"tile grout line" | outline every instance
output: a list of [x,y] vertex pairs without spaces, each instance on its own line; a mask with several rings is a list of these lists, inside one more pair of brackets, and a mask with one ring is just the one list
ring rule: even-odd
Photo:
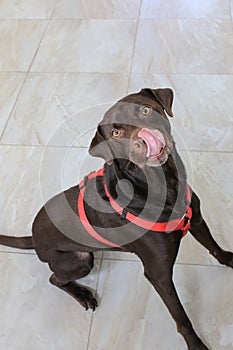
[[185,17],[155,17],[157,16],[145,17],[141,16],[140,18],[141,20],[152,21],[188,21],[207,21],[205,22],[214,21],[219,21],[217,20],[225,21],[229,21],[231,17],[230,15],[229,18],[223,17]]
[[[218,73],[219,72],[203,73],[204,72],[188,73],[171,72],[167,71],[165,72],[157,71],[159,72],[154,71],[150,73],[151,72],[149,72],[138,71],[133,73],[136,75],[160,75],[165,76],[163,75],[174,76],[205,76],[203,77],[210,76],[232,76],[233,72],[232,71],[228,72]],[[33,71],[28,73],[35,74],[55,74],[59,75],[66,74],[91,74],[112,75],[128,75],[128,73],[124,71],[70,71],[41,71],[37,70],[39,71]],[[0,71],[0,76],[1,74],[14,73],[27,73],[26,71],[20,70],[7,70],[3,71]]]
[[[5,250],[5,251],[0,249],[0,254],[16,254],[26,256],[26,255],[30,255],[37,256],[36,252],[34,251],[35,252],[21,251],[15,251]],[[13,248],[16,249],[18,248]],[[12,237],[14,237],[13,235]]]
[[[108,258],[104,258],[102,253],[102,257],[95,257],[95,261],[100,261],[100,265],[96,286],[96,292],[98,292],[100,275],[102,264],[105,261],[118,262],[116,263],[123,262],[141,264],[140,260],[120,259]],[[176,266],[188,266],[197,267],[224,268],[224,269],[228,268],[227,266],[219,264],[211,264],[199,263],[177,262],[173,265]],[[25,251],[26,252],[18,251],[7,251],[0,250],[0,255],[3,254],[15,254],[25,256],[29,255],[34,256],[38,259],[36,252],[32,252],[32,253]],[[94,317],[94,313],[93,312],[92,317],[93,318]],[[91,333],[90,331],[89,334]]]
[[8,125],[11,118],[16,105],[19,99],[20,94],[21,95],[25,82],[27,78],[28,73],[26,72],[20,72],[25,74],[25,76],[23,80],[22,84],[20,88],[14,103],[10,111],[9,115],[2,131],[0,134],[0,145],[4,145],[2,144],[1,143],[2,139]]
[[[98,17],[65,17],[67,18],[59,17],[53,17],[51,19],[51,15],[48,17],[24,17],[20,18],[14,17],[0,17],[0,21],[15,21],[13,20],[22,21],[34,21],[36,20],[41,21],[53,19],[51,20],[55,21],[130,21],[135,20],[139,17],[138,16],[132,17],[102,17],[104,18]],[[142,20],[148,20],[155,21],[153,20],[162,21],[180,21],[178,20],[187,21],[191,21],[189,20],[198,21],[217,21],[215,20],[229,21],[231,18],[231,13],[229,17],[229,18],[225,17],[221,17],[215,16],[217,17],[190,17],[155,17],[157,16],[146,17],[140,16],[141,21]],[[52,12],[52,16],[53,16],[54,12],[59,1],[59,0],[56,3],[54,8]],[[141,4],[139,4],[139,9],[141,6]]]
[[[60,0],[57,0],[51,13],[50,17],[48,17],[47,22],[48,22],[43,35],[42,34],[41,40],[40,40],[38,45],[37,50],[36,50],[31,62],[31,64],[30,64],[27,72],[28,74],[31,73],[31,69],[36,57],[41,46],[42,42],[44,39],[48,31],[49,26],[53,17],[53,15],[55,11],[57,5],[59,1]],[[63,71],[62,73],[64,73]]]
[[[227,268],[227,266],[219,264],[213,264],[195,263],[189,263],[183,262],[185,263],[179,262],[177,262],[173,265],[176,266],[186,266],[199,267],[203,267],[220,268]],[[123,259],[105,258],[104,257],[101,261],[101,266],[104,261],[110,261],[121,262],[136,263],[141,265],[142,263],[140,260],[136,261],[138,260]],[[87,348],[86,350],[88,350]],[[99,277],[98,278],[99,280]]]
[[[93,323],[94,316],[94,312],[92,312],[90,324],[89,329],[88,335],[87,342],[86,350],[88,350],[89,349],[91,336]],[[103,261],[104,261],[103,257],[103,253],[102,251],[102,255],[100,259],[100,263],[98,276],[96,286],[96,291],[95,296],[97,299],[97,294],[99,286],[100,275]]]
[[231,0],[228,0],[229,10],[230,14],[230,18],[232,29],[233,32],[233,5],[231,5]]
[[211,264],[200,264],[196,263],[198,264],[192,263],[180,263],[176,262],[174,266],[186,266],[190,267],[188,266],[195,267],[202,267],[200,268],[204,267],[219,268],[224,268],[224,269],[228,267],[224,265],[220,265],[216,264],[217,265]]
[[[2,143],[1,142],[8,125],[11,119],[13,112],[14,111],[17,104],[19,100],[21,94],[25,85],[25,83],[28,77],[30,68],[32,63],[31,64],[29,65],[29,69],[25,72],[19,72],[25,74],[25,76],[22,83],[21,88],[20,88],[14,104],[13,105],[8,118],[0,135],[0,145],[2,145]],[[34,61],[35,55],[34,55],[32,59],[32,62]],[[35,54],[37,53],[38,49],[37,49]],[[38,48],[40,46],[40,42],[39,44]],[[45,31],[46,33],[46,30]],[[44,38],[44,35],[43,36]]]
[[129,91],[129,87],[131,76],[133,64],[133,62],[135,51],[137,38],[138,34],[140,18],[142,4],[142,0],[140,0],[139,6],[137,19],[136,21],[136,25],[135,36],[132,51],[130,66],[128,74],[127,91],[126,90],[127,94]]
[[[6,130],[12,116],[14,110],[25,85],[25,83],[30,73],[30,70],[43,40],[48,30],[49,25],[51,21],[52,17],[56,7],[59,0],[57,0],[52,12],[49,18],[39,19],[37,20],[43,21],[47,21],[47,25],[42,36],[37,48],[34,54],[27,70],[28,71],[20,71],[16,73],[23,73],[26,75],[25,76],[22,83],[21,88],[20,88],[15,101],[9,114],[9,116],[0,135],[0,146],[4,134]],[[12,73],[10,70],[9,73]],[[33,19],[34,21],[37,19]]]

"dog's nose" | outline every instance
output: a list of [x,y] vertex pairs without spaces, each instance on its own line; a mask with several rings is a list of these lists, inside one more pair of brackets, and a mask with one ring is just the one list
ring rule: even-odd
[[146,145],[146,144],[142,138],[139,138],[133,142],[133,149],[136,151],[143,151],[145,149]]

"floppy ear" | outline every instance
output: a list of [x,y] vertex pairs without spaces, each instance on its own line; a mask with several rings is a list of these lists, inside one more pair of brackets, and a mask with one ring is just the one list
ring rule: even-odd
[[141,92],[145,92],[149,94],[154,98],[155,98],[157,102],[159,102],[170,117],[173,117],[172,107],[173,99],[173,91],[169,88],[156,89],[144,88],[146,89],[142,89]]
[[96,133],[91,142],[91,144],[89,148],[89,154],[94,157],[98,157],[103,158],[106,162],[110,164],[112,160],[112,155],[109,146],[109,141],[105,139],[101,131],[101,127],[99,125],[96,132]]

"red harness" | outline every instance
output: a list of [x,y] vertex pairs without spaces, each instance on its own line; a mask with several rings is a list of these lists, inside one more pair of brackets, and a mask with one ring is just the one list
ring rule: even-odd
[[[187,202],[185,215],[180,219],[175,219],[168,222],[154,222],[140,218],[122,208],[110,195],[105,182],[104,183],[105,193],[108,198],[113,209],[123,218],[138,226],[148,230],[161,233],[161,232],[166,233],[173,231],[181,230],[182,234],[182,238],[186,234],[190,227],[190,221],[192,217],[191,196],[190,189],[188,185],[186,187],[186,202]],[[122,247],[106,239],[99,234],[95,230],[91,225],[88,219],[85,211],[84,202],[84,196],[86,185],[88,181],[99,176],[104,177],[104,169],[102,168],[97,171],[93,171],[82,180],[79,185],[80,192],[78,198],[78,209],[79,217],[84,227],[89,234],[98,241],[108,246],[122,249]]]

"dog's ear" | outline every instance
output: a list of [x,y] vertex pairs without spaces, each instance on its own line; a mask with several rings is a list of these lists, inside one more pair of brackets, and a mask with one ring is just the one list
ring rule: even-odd
[[159,102],[170,117],[173,117],[172,107],[173,99],[173,92],[170,88],[166,88],[156,89],[144,88],[146,89],[142,89],[141,92],[145,92],[149,94],[158,102]]
[[89,154],[94,157],[98,157],[102,158],[109,164],[113,163],[112,162],[112,155],[109,146],[109,141],[105,140],[101,130],[101,126],[98,126],[96,133],[93,138],[90,145],[89,150]]

